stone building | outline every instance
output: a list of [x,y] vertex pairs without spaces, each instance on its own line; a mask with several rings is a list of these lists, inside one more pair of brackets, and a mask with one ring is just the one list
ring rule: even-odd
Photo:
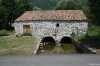
[[62,39],[66,37],[70,37],[70,38],[82,36],[86,35],[88,26],[87,18],[86,17],[82,11],[83,10],[50,10],[46,11],[27,11],[18,18],[15,21],[14,25],[15,31],[15,35],[18,36],[25,35],[29,35],[35,37],[43,39],[42,38],[46,39],[44,38],[50,39],[50,38],[60,42],[61,40]]

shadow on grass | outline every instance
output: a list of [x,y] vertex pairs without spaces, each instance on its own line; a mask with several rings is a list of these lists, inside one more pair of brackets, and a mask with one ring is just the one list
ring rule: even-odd
[[87,36],[83,39],[78,40],[83,44],[89,47],[94,48],[100,49],[100,36],[91,36],[93,37],[89,36]]
[[8,30],[2,29],[4,30],[0,30],[0,36],[8,36],[12,34],[13,34],[14,31],[12,30]]
[[7,36],[9,35],[5,33],[1,33],[3,34],[0,34],[0,36]]

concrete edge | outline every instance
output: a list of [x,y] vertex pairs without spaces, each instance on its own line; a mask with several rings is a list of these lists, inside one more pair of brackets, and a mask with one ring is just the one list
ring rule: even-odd
[[98,54],[95,52],[91,49],[85,45],[84,45],[80,42],[76,40],[74,40],[74,45],[83,52],[85,53],[92,54]]
[[37,44],[36,49],[34,52],[34,55],[36,55],[38,51],[40,44],[41,40],[39,40]]

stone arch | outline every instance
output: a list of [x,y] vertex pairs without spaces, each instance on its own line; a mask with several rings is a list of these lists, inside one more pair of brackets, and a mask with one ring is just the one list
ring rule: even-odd
[[56,42],[53,37],[49,36],[42,38],[41,43],[49,42],[50,43],[56,43]]
[[72,43],[72,39],[69,37],[65,36],[61,39],[60,43]]

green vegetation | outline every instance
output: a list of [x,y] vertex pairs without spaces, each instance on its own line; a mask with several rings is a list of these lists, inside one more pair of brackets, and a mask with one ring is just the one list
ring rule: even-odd
[[7,36],[8,35],[7,30],[3,30],[5,29],[1,30],[0,31],[0,36]]
[[71,0],[67,0],[69,1],[63,1],[59,2],[55,8],[57,10],[81,10],[82,8],[81,4],[78,3],[78,2]]
[[[99,43],[100,39],[100,12],[99,13],[100,7],[100,0],[0,0],[0,55],[12,55],[16,54],[20,55],[21,54],[27,54],[27,53],[29,54],[33,53],[33,48],[32,50],[33,45],[37,44],[35,42],[36,40],[34,38],[30,37],[16,37],[12,34],[15,32],[11,31],[3,30],[4,29],[11,29],[11,25],[14,21],[17,18],[26,11],[35,10],[48,10],[56,8],[54,9],[58,10],[64,10],[73,9],[71,10],[81,9],[84,13],[88,19],[89,25],[90,26],[96,26],[94,27],[89,27],[88,32],[86,37],[81,37],[77,39],[82,42],[84,44],[88,46],[93,48],[100,49],[100,44],[99,46],[100,42]],[[95,27],[98,26],[99,26],[99,27]],[[34,7],[35,5],[35,9]],[[29,47],[30,45],[30,49]]]
[[[0,36],[0,55],[33,55],[34,53],[34,49],[35,51],[36,45],[37,43],[35,38],[26,36],[27,37],[23,36],[25,37],[15,37],[14,35],[14,31],[8,31],[5,33],[9,35],[7,36]],[[3,31],[4,31],[4,30],[3,29]]]
[[1,0],[0,3],[0,30],[3,29],[11,29],[11,25],[14,21],[16,18],[17,18],[26,11],[33,10],[33,6],[30,4],[29,0]]
[[33,5],[42,9],[43,10],[50,10],[54,8],[58,2],[58,0],[31,0]]
[[1,6],[0,7],[0,29],[4,28],[6,23],[7,23],[7,13],[6,9]]
[[96,1],[92,0],[89,0],[88,4],[90,8],[89,7],[90,13],[90,17],[89,15],[90,19],[90,23],[91,22],[96,25],[99,25],[100,27],[100,0],[94,0]]
[[74,4],[78,3],[77,4],[77,5],[81,4],[79,5],[87,7],[88,5],[87,4],[88,0],[29,0],[33,5],[42,9],[43,10],[49,10],[54,9],[54,7],[58,6],[59,3],[63,1],[66,3],[68,1],[74,1],[75,3]]
[[87,35],[84,37],[85,36],[81,37],[80,37],[76,40],[80,40],[78,41],[83,42],[81,43],[95,50],[96,48],[97,53],[100,53],[100,49],[99,51],[100,47],[100,27],[94,26],[96,27],[89,27]]

